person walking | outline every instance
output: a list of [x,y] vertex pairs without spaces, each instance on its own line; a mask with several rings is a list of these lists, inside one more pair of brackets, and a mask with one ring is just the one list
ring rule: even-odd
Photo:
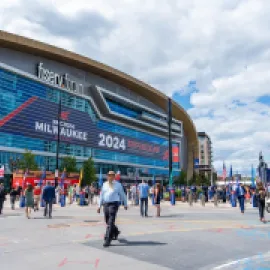
[[15,188],[12,188],[10,192],[10,199],[11,209],[14,210],[15,210],[15,205],[17,194],[17,190],[16,192]]
[[204,208],[205,206],[205,194],[203,191],[201,194],[201,204]]
[[213,193],[214,206],[217,207],[218,205],[218,192],[216,187],[214,187],[212,191]]
[[119,205],[123,200],[124,204],[124,209],[127,210],[127,199],[122,186],[119,182],[115,180],[115,171],[109,171],[107,175],[107,181],[103,185],[101,190],[100,197],[99,206],[96,213],[100,213],[101,206],[103,206],[104,215],[106,224],[107,224],[106,233],[104,238],[104,242],[103,246],[106,247],[110,246],[112,240],[117,240],[120,232],[115,224],[116,216],[118,211]]
[[44,216],[45,218],[47,215],[47,211],[49,214],[49,218],[52,218],[52,206],[53,202],[55,199],[56,198],[55,193],[55,188],[52,186],[50,181],[48,181],[46,186],[45,186],[43,191],[42,198],[43,199],[45,203]]
[[242,183],[238,184],[238,185],[236,189],[236,195],[238,199],[239,203],[239,206],[242,214],[244,214],[245,198],[246,191]]
[[226,202],[226,188],[227,187],[223,186],[222,191],[222,198],[224,205]]
[[99,192],[99,188],[98,187],[94,187],[94,192],[93,201],[93,205],[97,205],[98,204],[99,194],[100,196]]
[[181,198],[182,202],[185,202],[186,190],[185,186],[182,186],[181,189]]
[[6,198],[5,190],[4,187],[3,183],[0,183],[0,215],[2,214],[3,206],[4,206],[4,202]]
[[136,195],[137,191],[136,186],[134,183],[131,187],[131,205],[134,206],[135,206],[136,202]]
[[94,196],[95,190],[95,188],[92,183],[89,189],[90,194],[89,197],[89,206],[90,204],[93,205]]
[[190,188],[188,191],[188,201],[190,206],[193,206],[193,196],[192,191]]
[[26,216],[29,220],[30,219],[31,209],[32,208],[34,207],[34,199],[33,186],[29,183],[28,182],[27,187],[25,191],[25,208]]
[[68,199],[70,206],[73,202],[73,187],[74,186],[70,185],[68,187]]
[[40,185],[37,185],[34,189],[34,211],[39,211],[40,200],[41,196],[41,190]]
[[265,207],[266,190],[265,189],[262,182],[258,182],[260,183],[257,183],[256,194],[258,204],[259,212],[260,221],[264,223],[266,222],[264,217]]
[[148,217],[148,199],[149,187],[147,183],[146,183],[143,179],[141,184],[139,184],[138,188],[140,200],[140,212],[142,217]]
[[156,206],[157,210],[156,217],[160,217],[161,209],[160,205],[161,197],[161,187],[159,183],[157,183],[155,188],[154,191],[154,202]]

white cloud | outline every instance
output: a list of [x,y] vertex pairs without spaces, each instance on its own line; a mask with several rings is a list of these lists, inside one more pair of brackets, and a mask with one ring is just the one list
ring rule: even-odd
[[82,0],[73,1],[63,0],[40,1],[30,0],[0,0],[0,28],[69,49],[106,63],[145,81],[169,95],[181,90],[187,92],[189,81],[195,80],[198,91],[191,94],[191,103],[193,107],[189,111],[200,131],[206,131],[212,138],[217,169],[221,168],[223,159],[240,171],[248,171],[251,163],[256,163],[258,151],[263,150],[269,155],[269,142],[270,112],[269,105],[262,104],[257,101],[260,96],[269,95],[270,75],[270,38],[268,29],[270,24],[270,0],[231,0],[221,1],[211,0],[203,1],[199,0],[181,1],[151,0],[94,1]]

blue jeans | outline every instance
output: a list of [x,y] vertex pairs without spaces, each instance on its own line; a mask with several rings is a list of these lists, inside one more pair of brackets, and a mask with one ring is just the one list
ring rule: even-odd
[[238,200],[240,205],[241,212],[244,212],[244,205],[245,199],[243,195],[242,196],[238,196]]

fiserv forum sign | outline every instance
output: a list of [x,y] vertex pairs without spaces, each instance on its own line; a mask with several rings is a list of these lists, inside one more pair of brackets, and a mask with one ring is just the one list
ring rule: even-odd
[[70,91],[83,94],[83,90],[84,86],[81,84],[75,81],[70,79],[70,76],[66,73],[63,75],[61,75],[44,67],[44,65],[41,61],[38,65],[37,70],[37,75],[39,79],[46,82],[51,84],[51,85],[60,87]]

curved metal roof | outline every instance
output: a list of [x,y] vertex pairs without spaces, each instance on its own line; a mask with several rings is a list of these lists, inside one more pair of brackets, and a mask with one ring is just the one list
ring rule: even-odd
[[[168,97],[160,91],[141,81],[129,75],[118,70],[96,61],[75,53],[50,45],[38,41],[2,31],[0,29],[0,46],[31,54],[40,56],[72,66],[92,73],[126,87],[145,98],[150,100],[157,105],[166,111]],[[188,174],[192,173],[193,155],[198,156],[198,147],[197,134],[195,126],[189,115],[187,113],[180,105],[173,101],[172,104],[172,111],[173,117],[183,122],[184,132],[188,140],[188,162],[189,166],[188,170]]]

